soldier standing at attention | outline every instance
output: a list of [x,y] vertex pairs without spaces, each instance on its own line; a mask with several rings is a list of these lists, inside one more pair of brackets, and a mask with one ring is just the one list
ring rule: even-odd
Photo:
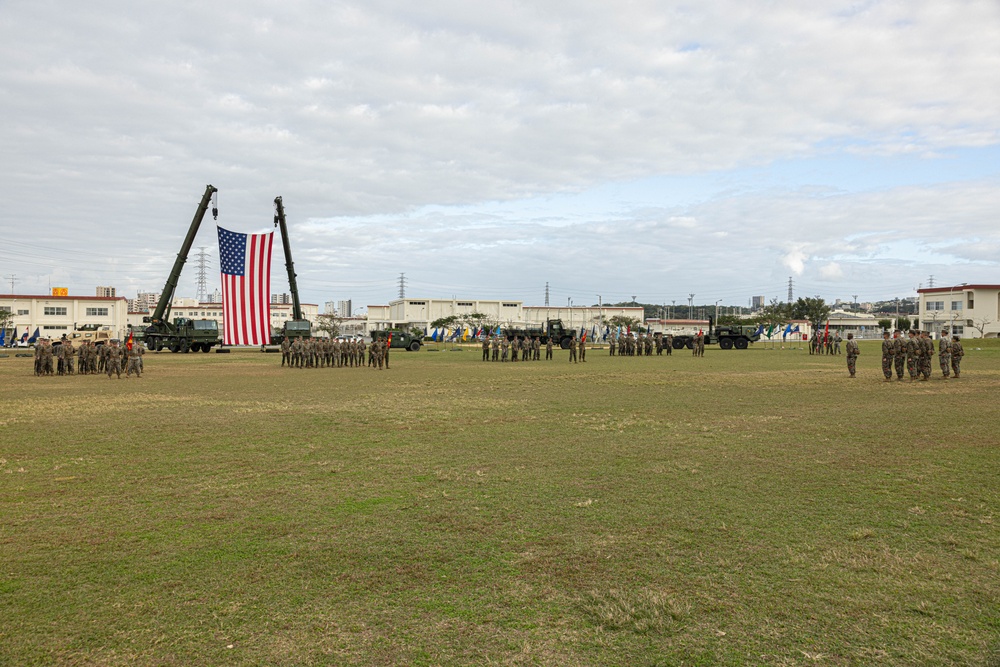
[[901,330],[897,329],[893,333],[894,353],[894,363],[897,381],[902,381],[905,366],[906,354],[906,347]]
[[571,340],[569,348],[569,361],[577,364],[577,342],[575,338]]
[[908,337],[905,343],[907,371],[911,381],[915,381],[917,377],[918,351],[916,333],[913,329],[908,332]]
[[835,335],[833,339],[834,347],[833,353],[837,355],[841,354],[841,345],[842,339],[838,330]]
[[140,368],[140,363],[141,359],[139,347],[140,344],[133,342],[131,349],[127,351],[126,379],[129,379],[134,372],[137,378],[141,377]]
[[882,370],[885,378],[884,382],[891,382],[892,378],[893,362],[895,354],[895,344],[888,331],[883,331],[882,354]]
[[546,341],[546,349],[545,360],[553,360],[553,341],[551,337],[548,337]]
[[930,338],[928,331],[922,331],[918,343],[921,347],[922,351],[920,358],[920,366],[919,371],[922,376],[922,381],[929,381],[931,374],[932,357],[934,356],[934,349],[933,342]]
[[37,341],[34,351],[34,372],[35,376],[42,376],[42,341]]
[[391,334],[389,338],[383,339],[382,343],[382,347],[383,353],[382,355],[385,367],[388,371],[389,367],[389,359]]
[[948,379],[950,375],[951,355],[951,342],[949,338],[949,328],[943,328],[940,333],[938,351],[940,368],[944,379]]
[[497,362],[499,360],[500,338],[495,334],[491,337],[490,348],[491,346],[492,360],[493,362]]
[[853,333],[848,333],[846,345],[846,357],[848,369],[850,373],[850,378],[856,378],[856,360],[860,352],[858,344],[853,337]]
[[520,339],[516,336],[510,343],[510,359],[513,364],[519,361],[520,345]]
[[111,379],[112,373],[116,374],[117,378],[120,379],[121,369],[121,357],[118,339],[112,339],[109,346],[106,360],[106,370],[107,376]]
[[506,362],[508,358],[509,341],[506,335],[503,335],[500,340],[500,345],[501,353],[500,362]]
[[586,345],[585,338],[581,338],[579,342],[578,350],[579,356],[579,362],[585,362],[586,350]]
[[616,333],[612,333],[608,339],[609,345],[609,356],[615,356],[616,351],[617,339]]
[[281,366],[284,367],[287,365],[291,367],[290,352],[291,345],[288,337],[284,337],[281,343],[281,356],[282,354]]
[[540,353],[541,347],[541,342],[539,337],[535,336],[532,341],[533,357],[533,361],[539,361],[541,357]]
[[489,359],[490,345],[490,339],[484,336],[481,343],[482,355],[482,361],[486,363]]
[[673,334],[666,334],[665,346],[667,355],[669,356],[672,354],[673,344]]
[[952,337],[951,348],[951,362],[953,373],[952,379],[958,379],[960,375],[960,367],[961,359],[964,355],[964,349],[957,335]]

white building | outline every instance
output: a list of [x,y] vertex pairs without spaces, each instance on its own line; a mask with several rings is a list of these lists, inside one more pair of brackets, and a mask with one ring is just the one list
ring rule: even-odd
[[[220,332],[224,326],[224,314],[221,302],[200,302],[195,298],[178,297],[173,300],[167,319],[172,321],[176,318],[205,319],[213,319],[218,322]],[[271,329],[281,329],[285,322],[293,319],[292,314],[293,304],[286,304],[270,303]],[[145,328],[149,323],[143,320],[150,317],[150,312],[128,312],[128,324],[138,330]],[[311,322],[315,326],[318,320],[318,304],[301,304],[303,317]]]
[[639,323],[643,322],[644,312],[642,307],[566,307],[524,306],[521,301],[509,300],[404,298],[392,301],[387,305],[371,305],[367,307],[369,331],[391,328],[409,328],[416,327],[430,332],[432,322],[452,316],[462,317],[477,314],[484,316],[484,324],[491,326],[514,327],[543,325],[548,319],[561,319],[565,327],[579,329],[585,327],[590,330],[617,315],[633,318]]
[[932,332],[936,338],[943,327],[948,327],[953,334],[965,338],[996,338],[1000,333],[1000,285],[971,284],[963,284],[955,286],[918,289],[918,315],[921,329]]
[[59,338],[63,334],[87,325],[94,326],[101,330],[110,331],[113,337],[122,337],[127,329],[127,300],[123,297],[45,296],[31,295],[0,295],[0,310],[11,312],[13,321],[11,326],[16,328],[19,337],[27,330],[30,337],[37,329],[41,337]]

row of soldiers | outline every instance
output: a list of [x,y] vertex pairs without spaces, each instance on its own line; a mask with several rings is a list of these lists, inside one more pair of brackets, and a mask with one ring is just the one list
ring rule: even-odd
[[662,355],[665,349],[668,356],[672,354],[673,336],[669,334],[663,335],[659,333],[653,334],[646,334],[640,333],[636,335],[630,332],[626,334],[611,334],[608,339],[610,356],[652,356],[654,349],[657,355]]
[[373,368],[389,368],[389,359],[390,341],[381,337],[368,345],[361,339],[344,340],[321,338],[297,338],[293,340],[285,339],[281,342],[282,365],[290,368],[359,367],[365,366],[365,359],[367,350],[367,366]]
[[[926,381],[930,379],[934,353],[934,343],[928,331],[909,330],[905,338],[897,328],[890,339],[889,331],[883,332],[882,355],[882,369],[886,382],[891,382],[894,369],[899,382],[903,379],[904,365],[911,381],[917,380]],[[960,378],[961,360],[964,355],[964,349],[958,336],[949,336],[949,330],[944,328],[938,341],[938,350],[939,364],[944,378],[955,377]]]
[[[482,361],[505,362],[529,361],[530,360],[537,361],[541,359],[542,343],[540,337],[517,337],[510,339],[503,335],[492,335],[481,340]],[[545,359],[550,361],[553,357],[553,340],[549,337],[545,344]]]
[[143,357],[146,349],[140,341],[134,341],[130,349],[126,346],[121,346],[119,339],[112,339],[107,345],[98,345],[91,341],[84,341],[77,349],[65,338],[55,345],[50,339],[45,338],[36,343],[34,357],[34,372],[35,376],[107,374],[110,379],[113,374],[120,379],[123,366],[126,370],[126,380],[133,375],[141,377],[143,370]]

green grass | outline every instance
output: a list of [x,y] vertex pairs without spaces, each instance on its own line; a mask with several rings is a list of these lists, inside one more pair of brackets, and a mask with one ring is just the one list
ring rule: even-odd
[[1000,665],[1000,475],[997,420],[1000,344],[967,341],[962,380],[881,383],[877,343],[863,343],[858,380],[849,380],[843,357],[810,356],[803,350],[708,351],[706,357],[614,358],[592,349],[586,364],[568,365],[564,351],[552,363],[482,364],[477,350],[392,354],[392,369],[281,370],[279,357],[260,353],[149,355],[144,379],[111,381],[103,377],[33,378],[30,359],[0,358],[0,665],[498,665]]

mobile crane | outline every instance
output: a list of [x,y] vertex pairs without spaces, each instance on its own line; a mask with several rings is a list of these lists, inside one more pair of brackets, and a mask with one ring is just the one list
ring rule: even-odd
[[144,330],[144,340],[147,347],[158,351],[166,347],[174,352],[182,352],[197,351],[208,352],[212,347],[221,343],[217,320],[179,318],[169,321],[169,313],[179,277],[201,223],[211,203],[213,219],[217,219],[218,209],[214,199],[218,189],[209,184],[206,189],[172,268],[153,314],[143,318],[143,322],[149,325]]
[[280,344],[285,338],[311,338],[311,322],[303,317],[288,235],[285,214],[281,195],[274,198],[275,211],[274,224],[280,230],[287,274],[288,274],[289,286],[293,301],[293,319],[285,322],[281,332],[272,334],[270,344]]

